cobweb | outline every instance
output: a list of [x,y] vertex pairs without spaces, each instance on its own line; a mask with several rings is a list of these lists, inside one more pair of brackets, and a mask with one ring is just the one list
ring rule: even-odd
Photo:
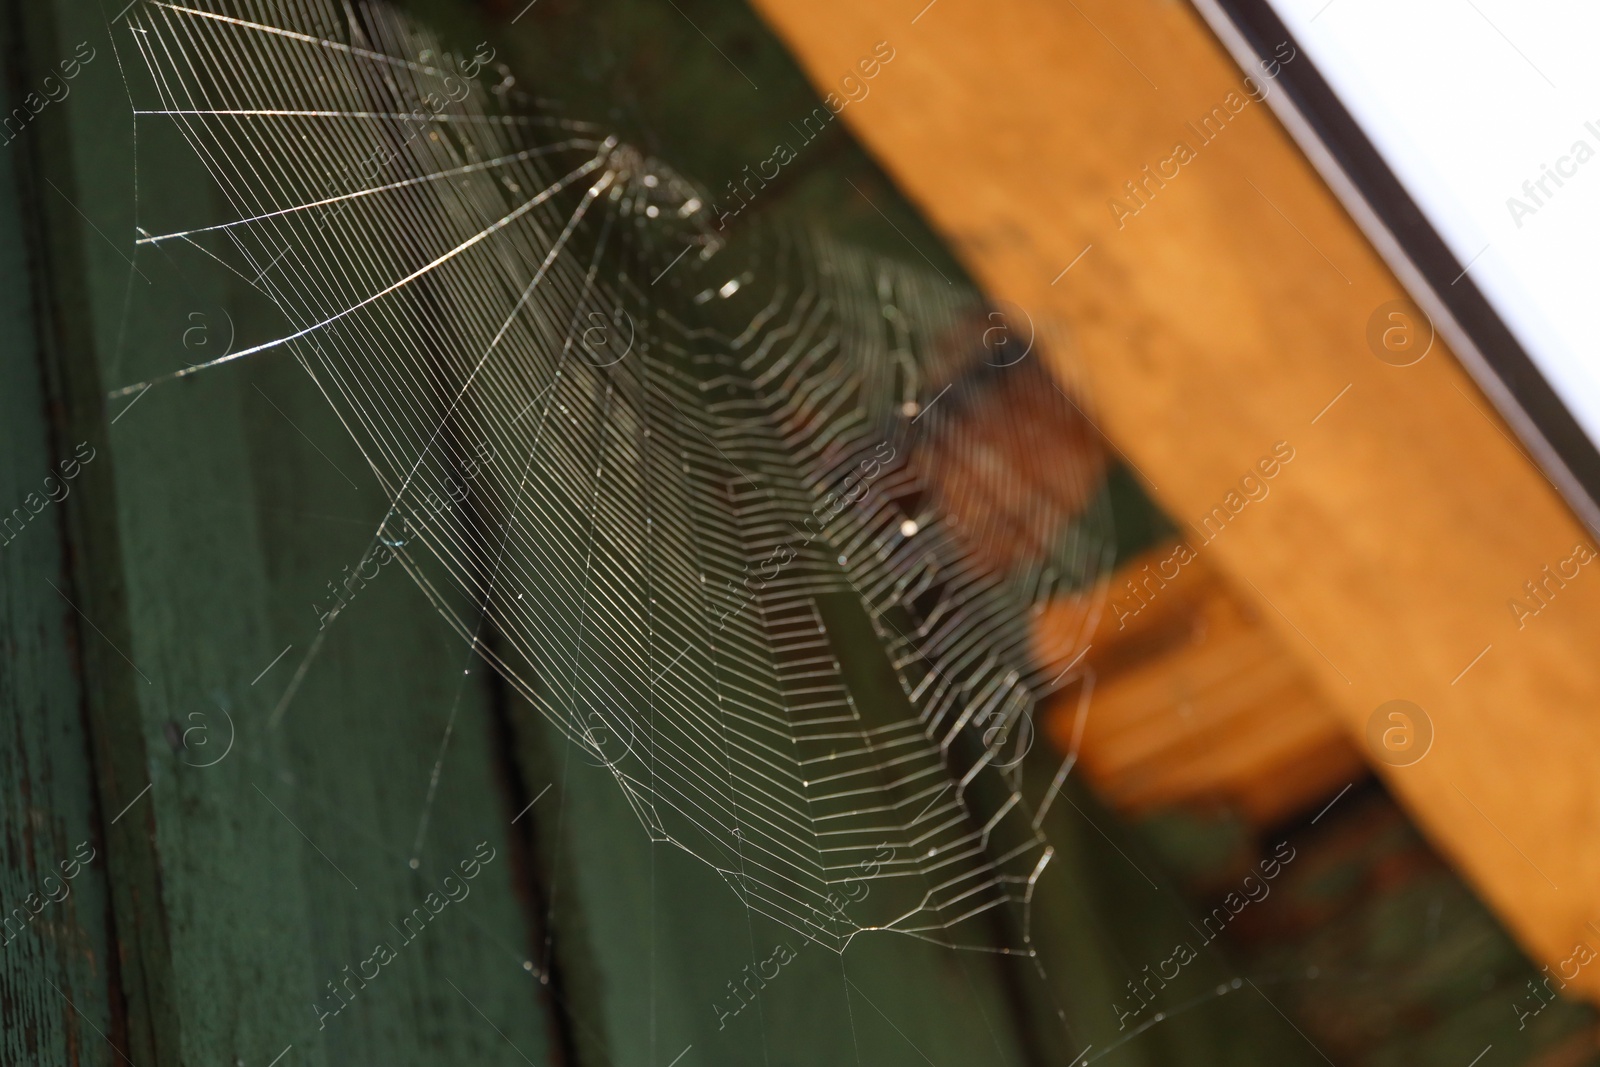
[[845,247],[827,235],[757,223],[724,240],[697,185],[595,126],[553,116],[484,75],[482,57],[452,54],[424,29],[382,4],[307,0],[198,0],[186,6],[146,1],[126,15],[149,79],[134,91],[139,123],[175,123],[220,188],[231,216],[140,238],[145,245],[185,241],[269,297],[287,323],[281,336],[168,378],[280,348],[294,354],[348,429],[392,504],[377,534],[466,641],[593,762],[608,768],[652,838],[680,846],[718,871],[744,905],[836,949],[863,930],[893,930],[953,945],[994,946],[994,925],[969,921],[998,906],[1025,905],[1052,852],[1021,789],[1035,703],[1068,673],[1084,637],[1044,653],[1030,646],[1030,609],[1094,583],[1110,546],[1098,449],[1086,420],[1033,351],[1036,330],[930,273]]

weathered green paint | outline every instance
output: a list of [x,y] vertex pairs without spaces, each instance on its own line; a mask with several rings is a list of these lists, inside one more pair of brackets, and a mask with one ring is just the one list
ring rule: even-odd
[[[61,455],[47,418],[46,389],[40,372],[16,152],[0,148],[0,524],[0,708],[0,931],[0,1064],[110,1064],[116,1054],[95,1032],[119,1035],[121,1025],[103,860],[94,804],[93,774],[73,645],[77,625],[64,594],[72,594],[63,553],[63,511],[48,492],[81,492],[81,482],[62,478],[61,462],[72,460],[72,450]],[[7,114],[20,102],[19,28],[11,18],[0,18],[0,113]],[[94,862],[84,867],[75,860],[92,854]]]

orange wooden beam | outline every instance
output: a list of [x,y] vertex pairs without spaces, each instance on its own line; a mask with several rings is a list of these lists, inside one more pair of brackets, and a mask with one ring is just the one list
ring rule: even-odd
[[1282,638],[1198,555],[1165,542],[1123,565],[1110,579],[1111,609],[1100,612],[1083,657],[1082,620],[1099,596],[1059,599],[1035,619],[1036,648],[1042,660],[1083,663],[1084,681],[1055,697],[1042,712],[1042,727],[1062,751],[1078,751],[1083,771],[1106,802],[1134,816],[1163,807],[1228,808],[1263,830],[1317,809],[1366,770],[1332,706],[1312,685],[1304,667],[1284,651]]
[[[1517,618],[1507,603],[1589,538],[1518,448],[1441,342],[1416,366],[1397,368],[1376,359],[1365,338],[1373,311],[1405,294],[1252,90],[1273,91],[1265,78],[1248,85],[1190,8],[1160,0],[968,0],[755,0],[824,92],[886,41],[896,54],[842,116],[990,291],[1070,330],[1076,363],[1106,430],[1202,553],[1231,576],[1312,672],[1358,739],[1381,704],[1403,698],[1423,708],[1436,736],[1420,762],[1379,768],[1435,842],[1465,871],[1538,958],[1565,960],[1580,939],[1600,947],[1600,818],[1600,572],[1588,566],[1547,593],[1538,614]],[[1245,480],[1280,441],[1294,453],[1270,480]],[[1202,517],[1244,502],[1208,541]],[[1600,968],[1578,975],[1573,988],[1600,992]]]

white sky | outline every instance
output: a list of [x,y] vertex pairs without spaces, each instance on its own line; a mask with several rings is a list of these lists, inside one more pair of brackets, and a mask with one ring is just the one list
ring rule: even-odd
[[[1600,59],[1600,3],[1561,0],[1269,0],[1459,259],[1535,361],[1591,438],[1600,446]],[[1534,205],[1522,188],[1570,154],[1579,140],[1595,152],[1587,162],[1566,161],[1562,188],[1547,178],[1548,197],[1534,185],[1543,206]],[[1537,210],[1516,226],[1506,202],[1513,195]]]

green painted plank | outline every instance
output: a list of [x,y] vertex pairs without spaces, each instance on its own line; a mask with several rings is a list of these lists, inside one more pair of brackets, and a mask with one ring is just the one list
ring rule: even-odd
[[[114,953],[109,948],[109,908],[81,691],[75,675],[71,589],[63,556],[62,501],[81,489],[82,464],[70,444],[63,453],[46,419],[47,403],[38,360],[18,179],[25,146],[7,144],[0,152],[0,502],[0,725],[0,957],[0,1062],[44,1065],[111,1064],[117,1055],[101,1034],[124,1043]],[[18,27],[6,11],[0,14],[0,114],[21,105],[27,74],[18,64]],[[79,454],[92,464],[100,452],[88,444]],[[29,133],[7,133],[10,143]]]
[[[284,325],[192,249],[133,255],[134,230],[222,210],[191,149],[158,120],[141,120],[135,190],[133,122],[123,79],[138,76],[124,53],[120,67],[100,11],[64,1],[32,12],[28,51],[52,56],[59,41],[90,40],[100,52],[60,108],[60,132],[41,149],[30,209],[38,215],[51,317],[47,343],[67,426],[110,440],[72,514],[84,611],[95,627],[81,634],[102,766],[101,810],[134,804],[114,829],[109,851],[119,938],[128,962],[132,1062],[148,1064],[385,1063],[547,1061],[551,1041],[537,981],[524,966],[532,949],[492,737],[493,709],[485,677],[398,565],[390,564],[323,633],[311,607],[348,568],[359,566],[386,504],[325,403],[299,368],[282,356],[222,369],[106,406],[106,389],[197,358],[182,342],[202,322],[219,338],[230,315],[241,336],[270,336]],[[274,725],[273,713],[303,662],[303,682]]]

